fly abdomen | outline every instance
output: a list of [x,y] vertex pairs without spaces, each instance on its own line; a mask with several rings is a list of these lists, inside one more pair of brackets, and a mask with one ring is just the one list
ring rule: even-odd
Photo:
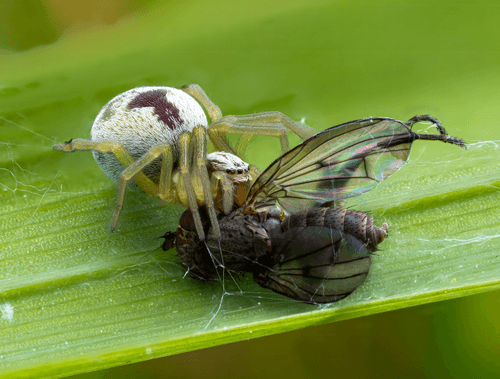
[[332,228],[313,226],[294,227],[284,232],[277,238],[273,240],[273,251],[253,273],[255,281],[261,286],[297,300],[312,304],[333,302],[343,299],[363,283],[368,274],[371,262],[370,249],[361,241],[353,236]]
[[378,244],[382,242],[388,235],[387,230],[387,225],[385,222],[381,228],[375,225],[373,218],[365,213],[348,209],[336,209],[317,207],[298,212],[294,212],[283,221],[282,226],[285,231],[296,227],[317,226],[330,228],[339,230],[344,233],[352,235],[369,247],[376,249]]

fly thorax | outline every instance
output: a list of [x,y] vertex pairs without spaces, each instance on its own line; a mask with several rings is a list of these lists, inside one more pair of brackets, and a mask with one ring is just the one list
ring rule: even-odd
[[241,208],[234,211],[220,220],[219,225],[221,235],[220,240],[213,235],[211,231],[207,237],[207,244],[211,252],[217,261],[223,262],[224,268],[230,270],[238,272],[247,272],[252,271],[252,267],[257,263],[259,257],[267,253],[271,248],[271,240],[269,235],[261,225],[259,216],[244,214]]

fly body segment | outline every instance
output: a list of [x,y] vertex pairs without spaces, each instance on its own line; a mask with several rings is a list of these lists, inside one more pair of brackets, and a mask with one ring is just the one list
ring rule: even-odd
[[371,265],[371,249],[350,234],[345,234],[336,229],[309,226],[290,229],[283,233],[274,244],[275,253],[265,257],[261,269],[254,272],[254,281],[262,287],[270,289],[275,292],[306,303],[314,304],[331,303],[344,299],[363,283],[367,276]]
[[[120,94],[107,103],[99,113],[92,127],[91,140],[73,139],[66,143],[54,146],[54,150],[69,152],[84,150],[91,150],[99,166],[106,175],[118,183],[118,196],[110,228],[115,229],[122,209],[127,185],[133,182],[149,195],[167,202],[185,204],[192,212],[198,236],[203,240],[204,232],[198,206],[205,205],[216,235],[218,235],[217,212],[229,213],[233,209],[235,197],[242,198],[237,193],[246,193],[251,182],[258,174],[258,169],[250,166],[241,159],[252,136],[258,134],[279,137],[283,154],[289,149],[287,131],[292,131],[304,140],[315,134],[312,128],[295,122],[280,112],[268,112],[242,116],[223,116],[220,110],[198,85],[189,85],[180,89],[165,87],[139,87]],[[229,144],[226,133],[239,133],[240,138],[234,147]],[[207,154],[208,138],[218,152]],[[203,107],[212,121],[209,125]]]
[[[337,201],[366,192],[401,168],[408,158],[412,143],[417,139],[440,141],[466,147],[462,140],[448,135],[440,123],[433,117],[424,114],[403,122],[388,118],[372,118],[353,121],[330,128],[311,137],[277,159],[254,181],[241,207],[229,214],[219,215],[219,232],[214,232],[204,211],[204,234],[208,236],[203,242],[197,232],[192,214],[188,211],[183,214],[176,232],[165,234],[164,251],[176,246],[182,264],[192,277],[202,280],[216,279],[219,270],[229,270],[240,274],[252,273],[256,283],[286,296],[308,303],[330,303],[344,298],[357,288],[367,276],[371,260],[371,254],[388,235],[386,222],[379,228],[371,216],[354,210],[329,207]],[[440,133],[435,135],[417,134],[411,130],[413,123],[430,120]]]
[[[205,241],[200,241],[195,231],[191,213],[188,209],[182,216],[176,232],[164,235],[165,241],[162,246],[165,251],[176,246],[182,264],[190,276],[202,281],[215,279],[221,276],[221,270],[227,270],[238,275],[252,273],[255,282],[265,288],[303,302],[314,304],[335,302],[347,296],[362,284],[368,273],[371,262],[371,254],[388,234],[386,223],[380,228],[374,225],[373,218],[363,213],[344,209],[322,208],[312,208],[302,212],[296,212],[284,217],[280,209],[275,207],[261,213],[244,213],[243,208],[239,208],[219,220],[221,235],[220,240],[209,230]],[[207,218],[204,225],[209,226]]]

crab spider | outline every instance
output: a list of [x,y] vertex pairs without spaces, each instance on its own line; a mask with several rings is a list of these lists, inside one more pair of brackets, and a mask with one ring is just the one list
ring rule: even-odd
[[[287,130],[294,131],[303,141],[315,133],[314,129],[295,122],[280,112],[267,112],[241,116],[223,116],[220,110],[198,85],[192,84],[179,89],[167,87],[138,87],[118,95],[106,104],[99,113],[92,127],[91,140],[73,139],[66,143],[53,146],[54,150],[69,152],[91,150],[99,166],[107,176],[118,183],[118,196],[110,227],[111,231],[115,230],[123,204],[126,187],[133,181],[146,193],[165,202],[185,204],[192,212],[197,233],[203,241],[205,235],[198,209],[198,205],[206,205],[215,234],[219,235],[216,210],[227,214],[232,210],[236,192],[247,189],[249,184],[258,174],[258,170],[241,160],[252,135],[267,135],[279,137],[282,153],[289,150]],[[241,133],[234,149],[228,142],[226,133]],[[207,133],[217,152],[207,155]],[[211,120],[210,126],[200,104],[205,108]]]

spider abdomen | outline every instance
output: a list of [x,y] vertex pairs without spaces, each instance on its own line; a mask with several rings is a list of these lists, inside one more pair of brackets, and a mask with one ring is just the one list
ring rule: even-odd
[[[200,125],[208,128],[207,118],[200,104],[193,98],[181,90],[169,87],[138,87],[117,95],[102,108],[93,124],[91,132],[91,140],[96,142],[113,141],[120,143],[135,161],[141,157],[153,147],[159,144],[167,143],[171,144],[175,158],[177,158],[179,149],[179,134],[186,132],[192,132],[195,127]],[[112,155],[93,151],[93,155],[103,172],[114,181],[118,181],[120,174],[123,170],[123,165]],[[160,173],[161,160],[157,159],[144,169],[144,173],[154,181],[158,180]]]

